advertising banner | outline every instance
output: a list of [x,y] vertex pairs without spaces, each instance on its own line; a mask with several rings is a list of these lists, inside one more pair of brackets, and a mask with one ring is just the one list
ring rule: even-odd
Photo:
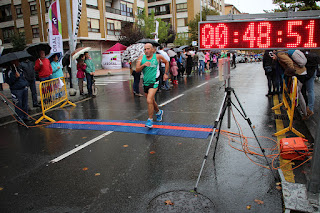
[[114,53],[102,54],[102,68],[105,69],[121,69],[122,67],[121,57],[121,53],[119,51],[118,53]]
[[63,54],[63,48],[62,33],[61,18],[60,13],[60,9],[59,0],[57,0],[50,5],[48,13],[49,13],[49,44],[51,47],[51,53],[59,53]]
[[72,0],[72,5],[73,23],[73,31],[74,47],[76,50],[77,39],[79,27],[81,18],[82,8],[82,0]]

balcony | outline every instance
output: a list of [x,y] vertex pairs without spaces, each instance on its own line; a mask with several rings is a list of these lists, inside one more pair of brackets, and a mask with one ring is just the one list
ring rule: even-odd
[[121,15],[121,10],[108,7],[106,7],[106,12],[112,13],[115,14]]

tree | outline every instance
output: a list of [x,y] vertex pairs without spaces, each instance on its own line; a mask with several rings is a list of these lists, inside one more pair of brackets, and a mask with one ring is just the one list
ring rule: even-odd
[[[190,32],[189,43],[191,43],[193,41],[197,41],[198,39],[198,22],[200,22],[200,13],[197,13],[194,19],[188,22],[187,26],[189,26],[189,34]],[[210,9],[205,7],[203,7],[202,14],[202,21],[206,21],[206,16],[209,15],[220,15],[220,13],[215,10]]]
[[132,23],[128,22],[123,22],[120,33],[119,40],[120,43],[126,46],[129,46],[135,43],[139,40],[143,38],[144,38],[144,36],[140,28]]
[[25,49],[26,47],[26,41],[24,33],[15,33],[11,38],[11,43],[13,47],[13,49],[11,49],[15,52],[16,51],[21,51]]
[[151,33],[154,33],[156,29],[156,22],[154,21],[158,21],[159,22],[159,26],[158,33],[159,43],[167,43],[169,39],[170,39],[175,35],[171,34],[168,34],[173,30],[169,30],[171,29],[171,24],[163,21],[159,18],[155,19],[155,15],[153,10],[147,17],[144,9],[142,13],[138,15],[138,23],[139,27],[145,38],[149,38],[153,39],[154,37],[155,36]]
[[279,5],[280,9],[276,9],[272,11],[277,12],[282,12],[287,11],[290,9],[294,10],[298,7],[298,11],[313,10],[320,10],[320,7],[318,6],[317,6],[316,2],[320,2],[316,0],[273,0],[273,4]]
[[178,33],[176,36],[175,41],[174,39],[174,44],[177,46],[190,45],[191,43],[188,38],[187,35],[187,33]]

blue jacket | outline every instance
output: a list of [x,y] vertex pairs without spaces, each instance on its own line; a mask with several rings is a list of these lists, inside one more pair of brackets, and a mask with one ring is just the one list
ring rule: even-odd
[[[63,75],[62,66],[60,62],[56,62],[52,61],[51,63],[52,71],[52,79],[57,78],[65,76]],[[57,68],[60,67],[59,69]]]
[[19,90],[24,89],[27,85],[28,87],[28,83],[24,76],[23,71],[20,67],[16,68],[17,72],[19,72],[20,76],[20,77],[17,78],[15,74],[16,72],[14,68],[15,67],[10,67],[10,68],[6,70],[6,77],[5,82],[9,84],[10,90]]

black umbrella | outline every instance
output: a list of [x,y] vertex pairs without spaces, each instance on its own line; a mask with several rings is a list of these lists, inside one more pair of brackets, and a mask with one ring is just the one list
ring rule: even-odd
[[147,44],[145,43],[150,43],[154,46],[160,46],[160,44],[156,41],[153,39],[149,39],[146,38],[142,39],[136,42],[137,43],[142,43]]
[[50,48],[49,44],[45,43],[35,43],[37,44],[32,44],[25,49],[28,53],[37,58],[39,58],[40,57],[39,52],[40,51],[42,50],[45,51],[45,55],[48,55],[50,53],[51,47]]
[[33,57],[25,51],[19,51],[17,52],[9,53],[4,55],[0,57],[0,65],[7,63],[11,61],[18,60],[25,58]]

